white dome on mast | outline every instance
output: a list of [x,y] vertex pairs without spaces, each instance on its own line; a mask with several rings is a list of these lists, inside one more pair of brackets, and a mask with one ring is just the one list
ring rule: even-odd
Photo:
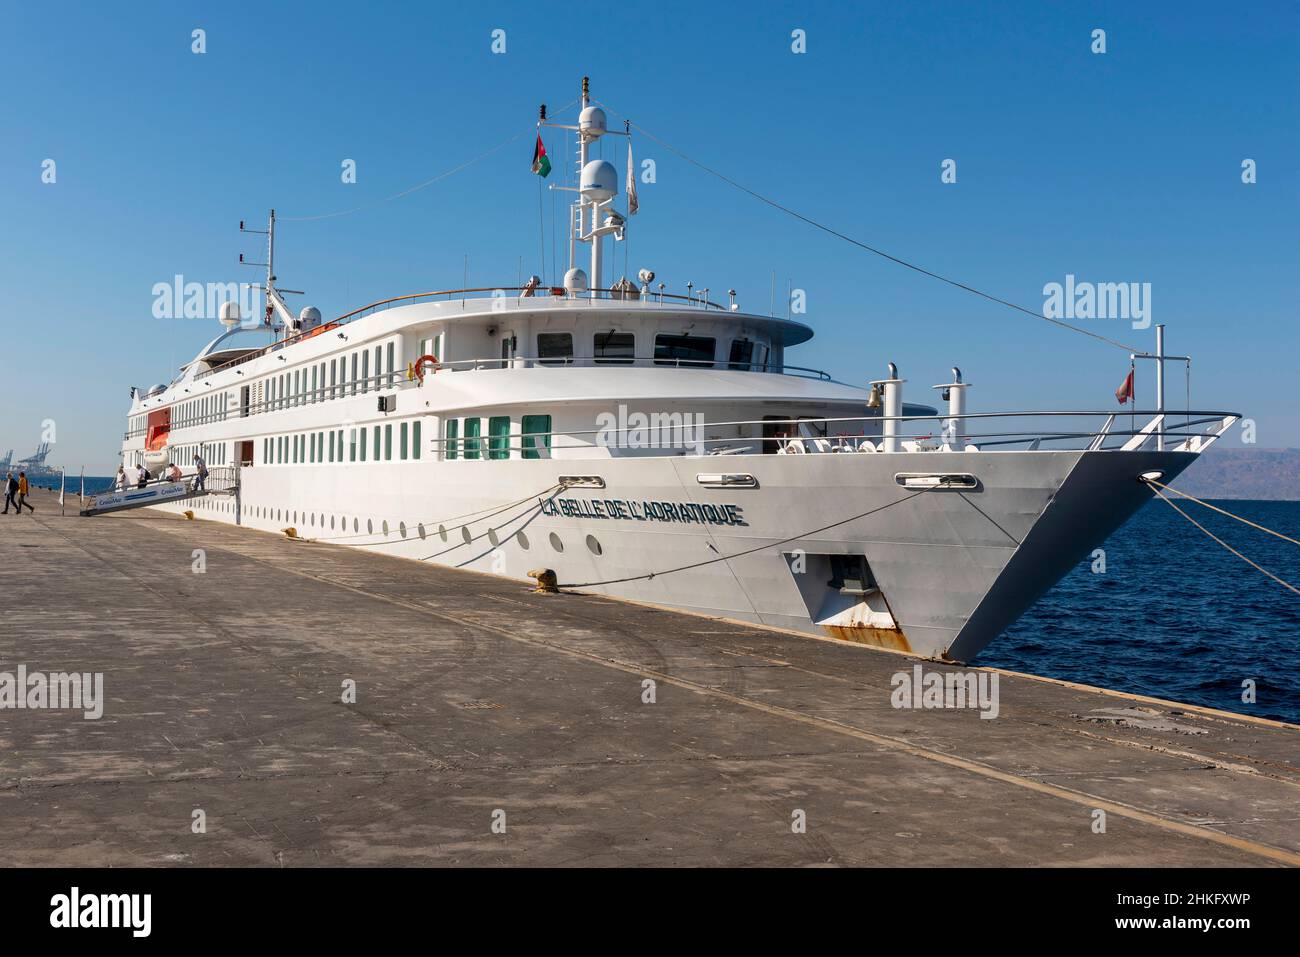
[[618,194],[618,173],[612,164],[603,160],[594,160],[587,163],[581,171],[579,189],[584,198],[593,203],[603,203]]
[[590,136],[599,136],[607,132],[607,119],[605,111],[597,106],[587,106],[581,111],[578,124],[580,131]]

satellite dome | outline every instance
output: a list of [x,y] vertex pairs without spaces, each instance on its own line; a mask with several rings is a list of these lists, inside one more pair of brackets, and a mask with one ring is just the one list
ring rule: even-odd
[[564,279],[564,286],[567,291],[574,294],[585,292],[588,288],[588,278],[586,273],[582,268],[574,267],[565,272]]
[[309,325],[318,325],[321,320],[321,314],[318,308],[309,306],[302,309],[299,315],[299,323],[305,327]]
[[605,111],[597,106],[588,106],[581,111],[579,118],[579,129],[584,132],[597,135],[607,132],[607,119]]
[[241,319],[238,302],[234,300],[230,300],[221,304],[219,317],[220,321],[223,325],[232,328],[240,324]]
[[159,383],[150,387],[147,394],[150,397],[160,394],[165,391],[167,385]]
[[594,202],[605,202],[618,193],[618,173],[612,164],[603,160],[592,160],[583,167],[580,177],[580,191],[584,197]]

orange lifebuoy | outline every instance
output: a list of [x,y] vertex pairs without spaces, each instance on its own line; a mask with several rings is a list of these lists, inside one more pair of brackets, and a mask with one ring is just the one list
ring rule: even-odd
[[425,364],[432,364],[434,374],[440,367],[440,362],[436,356],[431,354],[426,354],[419,357],[414,364],[414,374],[422,385],[425,375],[424,368]]

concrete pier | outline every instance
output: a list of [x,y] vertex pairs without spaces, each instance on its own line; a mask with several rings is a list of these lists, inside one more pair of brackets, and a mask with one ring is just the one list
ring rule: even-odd
[[985,720],[975,708],[903,709],[890,702],[899,672],[965,670],[871,649],[588,596],[533,594],[521,583],[143,510],[98,518],[60,517],[54,495],[38,492],[35,516],[0,516],[0,673],[103,673],[103,717],[88,721],[80,709],[0,709],[0,839],[8,865],[219,866],[410,865],[866,865],[1296,865],[1300,855],[1300,727],[998,672],[998,715]]

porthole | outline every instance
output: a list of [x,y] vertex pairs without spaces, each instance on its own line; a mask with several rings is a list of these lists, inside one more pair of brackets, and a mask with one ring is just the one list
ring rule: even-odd
[[488,532],[488,539],[493,547],[499,547],[500,542],[495,528],[490,528]]
[[564,545],[557,533],[553,532],[549,536],[549,540],[552,547],[556,552],[564,552]]
[[418,529],[418,534],[420,539],[422,540],[426,539],[426,530],[424,524],[419,524]]
[[444,525],[439,525],[438,529],[438,533],[440,537],[444,542],[448,540],[448,533]]
[[353,529],[354,533],[359,532],[359,519],[354,517]]
[[316,516],[312,512],[310,522],[311,526],[314,527],[316,523]]
[[407,528],[405,522],[401,522],[399,525],[399,533],[401,538],[404,539],[407,537]]
[[333,530],[335,526],[336,517],[332,515],[330,518],[330,529]]
[[603,549],[599,541],[593,535],[586,535],[586,544],[590,552],[597,556],[601,556]]
[[472,536],[468,526],[462,526],[462,536],[464,543],[469,544],[472,540]]
[[367,534],[373,534],[373,520],[369,519],[367,521]]
[[389,524],[387,520],[383,520],[381,527],[382,527],[382,532],[385,536],[389,535]]
[[530,546],[529,541],[525,534],[522,530],[516,533],[516,538],[520,548],[524,550],[528,550]]

